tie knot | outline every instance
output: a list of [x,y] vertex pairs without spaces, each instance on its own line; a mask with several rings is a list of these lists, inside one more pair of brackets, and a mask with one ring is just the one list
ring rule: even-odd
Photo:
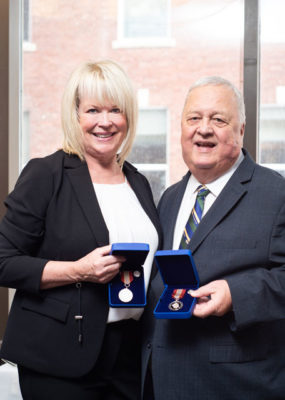
[[198,190],[197,197],[201,198],[202,197],[206,197],[210,192],[210,191],[206,186],[202,185],[200,185],[197,190]]

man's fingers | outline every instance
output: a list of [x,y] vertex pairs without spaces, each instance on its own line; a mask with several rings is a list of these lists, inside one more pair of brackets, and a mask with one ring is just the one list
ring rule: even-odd
[[211,285],[209,284],[207,285],[205,285],[196,290],[189,290],[189,294],[193,297],[199,298],[202,297],[210,297],[213,292],[213,289],[211,289]]

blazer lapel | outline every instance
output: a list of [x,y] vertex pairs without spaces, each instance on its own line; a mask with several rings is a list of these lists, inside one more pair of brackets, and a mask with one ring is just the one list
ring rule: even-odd
[[109,233],[102,214],[92,183],[86,162],[81,162],[77,156],[67,156],[65,160],[65,170],[69,178],[82,211],[86,218],[97,243],[99,247],[109,244]]
[[245,194],[246,194],[247,190],[244,185],[244,183],[250,181],[256,164],[254,162],[246,152],[245,154],[245,158],[228,182],[210,209],[201,221],[190,242],[190,248],[193,254],[207,236],[215,227],[230,211]]
[[[79,160],[77,156],[67,156],[65,162],[65,169],[72,185],[83,213],[84,213],[98,245],[99,246],[103,246],[109,243],[109,233],[102,214],[91,180],[87,165],[86,163]],[[124,172],[131,186],[139,200],[143,208],[153,223],[159,235],[159,242],[161,243],[162,234],[158,217],[154,205],[150,200],[149,193],[139,177],[136,168],[125,162],[124,168]]]

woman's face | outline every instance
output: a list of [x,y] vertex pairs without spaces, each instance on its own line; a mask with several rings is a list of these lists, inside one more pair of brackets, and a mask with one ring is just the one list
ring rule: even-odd
[[116,104],[108,103],[108,102],[103,105],[99,105],[93,98],[83,97],[80,102],[78,110],[79,119],[79,123],[83,132],[83,144],[85,152],[85,156],[87,160],[91,157],[106,162],[116,160],[116,155],[122,143],[126,136],[128,128],[126,117],[121,111]]

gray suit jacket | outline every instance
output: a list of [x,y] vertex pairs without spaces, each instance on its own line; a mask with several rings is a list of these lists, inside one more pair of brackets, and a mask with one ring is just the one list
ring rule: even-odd
[[[156,303],[163,289],[162,281],[158,272],[151,285],[148,311],[145,315],[145,335],[143,357],[143,369],[144,373],[152,353],[151,361],[156,400],[202,400],[243,399],[269,400],[285,398],[285,181],[279,174],[255,164],[245,151],[245,158],[201,222],[191,240],[191,249],[200,278],[200,286],[218,279],[226,279],[230,287],[234,310],[223,317],[212,317],[201,319],[193,317],[187,320],[155,320],[152,313]],[[188,173],[182,180],[168,189],[164,194],[159,205],[159,212],[164,234],[164,249],[171,249],[175,224],[180,205],[190,174]]]

